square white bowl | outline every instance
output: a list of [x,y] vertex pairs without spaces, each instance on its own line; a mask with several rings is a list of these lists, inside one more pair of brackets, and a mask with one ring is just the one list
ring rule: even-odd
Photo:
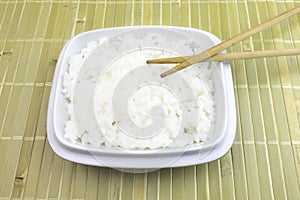
[[78,54],[91,41],[96,41],[103,37],[110,38],[126,32],[130,32],[140,35],[151,32],[166,35],[170,38],[175,39],[182,39],[179,37],[186,37],[198,43],[205,50],[221,42],[218,38],[210,33],[196,29],[178,27],[156,26],[140,26],[136,27],[125,27],[105,29],[98,30],[82,33],[74,37],[67,42],[62,50],[58,60],[54,77],[50,98],[48,110],[47,129],[47,134],[50,145],[56,154],[68,160],[79,163],[90,165],[132,169],[154,169],[168,167],[174,167],[191,165],[205,163],[219,158],[225,154],[230,148],[233,142],[235,136],[236,120],[235,103],[231,71],[229,62],[220,62],[215,64],[213,70],[214,98],[216,102],[216,116],[215,127],[209,134],[208,140],[205,143],[193,145],[187,148],[172,149],[168,148],[159,151],[143,150],[121,151],[117,149],[105,147],[97,149],[92,149],[75,144],[64,138],[64,128],[67,117],[67,113],[65,109],[66,101],[62,93],[62,74],[68,69],[68,61],[71,55]]

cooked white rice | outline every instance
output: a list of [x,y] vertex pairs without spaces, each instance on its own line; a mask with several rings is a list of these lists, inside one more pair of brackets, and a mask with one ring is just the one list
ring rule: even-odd
[[100,130],[95,127],[84,125],[74,119],[74,93],[75,85],[78,80],[78,75],[85,61],[91,53],[107,39],[102,37],[99,41],[91,41],[80,53],[70,57],[68,69],[63,76],[63,93],[66,99],[66,108],[68,115],[68,119],[65,123],[65,138],[76,144],[94,147],[117,147],[125,149],[155,149],[169,147],[180,147],[195,143],[203,142],[211,129],[215,120],[215,103],[213,96],[212,71],[209,64],[202,64],[200,70],[200,75],[192,70],[184,70],[180,72],[193,90],[197,102],[198,116],[198,124],[188,124],[188,127],[181,127],[182,117],[182,105],[175,93],[168,88],[157,84],[147,84],[136,88],[128,102],[128,114],[135,125],[139,127],[145,128],[151,124],[152,120],[150,114],[151,108],[158,105],[163,108],[166,116],[164,126],[159,132],[150,137],[145,137],[142,135],[134,137],[125,130],[120,129],[113,113],[113,106],[112,102],[113,94],[115,88],[124,75],[132,71],[139,66],[145,65],[145,60],[154,58],[175,56],[169,51],[161,50],[166,47],[185,55],[193,54],[198,50],[191,41],[173,41],[158,35],[149,33],[142,38],[136,38],[131,35],[125,35],[118,44],[118,51],[133,44],[144,47],[152,47],[151,49],[147,48],[143,48],[123,54],[116,60],[114,60],[101,76],[96,78],[87,73],[85,77],[91,81],[97,81],[97,85],[94,97],[94,114],[87,113],[95,116],[99,126]]

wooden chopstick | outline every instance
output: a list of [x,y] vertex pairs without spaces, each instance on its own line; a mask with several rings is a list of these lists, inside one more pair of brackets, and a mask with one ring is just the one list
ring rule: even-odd
[[[236,52],[232,53],[216,54],[215,55],[204,60],[202,61],[216,61],[235,60],[240,59],[261,58],[268,57],[285,56],[300,55],[300,49],[296,48],[296,49],[273,50],[256,51],[250,52]],[[186,61],[190,61],[188,60],[194,57],[192,56],[186,56],[182,57],[162,58],[157,59],[147,60],[147,64],[165,64],[180,63]]]
[[162,78],[172,74],[189,66],[195,63],[200,62],[207,59],[212,56],[229,47],[236,43],[241,41],[251,36],[256,33],[260,32],[283,20],[288,18],[300,12],[300,6],[299,6],[283,13],[273,18],[272,18],[265,22],[256,26],[229,39],[199,54],[192,56],[187,60],[184,61],[173,68],[161,74]]

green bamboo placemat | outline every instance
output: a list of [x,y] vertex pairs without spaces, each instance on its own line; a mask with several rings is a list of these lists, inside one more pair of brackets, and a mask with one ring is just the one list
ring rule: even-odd
[[[260,59],[240,60],[231,62],[233,72],[238,121],[235,141],[231,149],[223,158],[207,164],[171,169],[164,169],[150,173],[136,174],[123,173],[113,169],[87,166],[66,161],[54,154],[46,138],[46,118],[49,95],[57,58],[65,42],[77,33],[100,28],[137,25],[168,25],[198,28],[211,32],[224,40],[274,16],[296,6],[300,6],[300,1],[268,1],[262,0],[240,1],[222,0],[216,1],[178,0],[117,0],[95,1],[2,1],[0,3],[0,199],[164,199],[300,199],[300,134],[299,130],[300,96],[300,56]],[[287,20],[232,47],[227,51],[234,52],[269,49],[300,48],[300,15],[296,15]]]

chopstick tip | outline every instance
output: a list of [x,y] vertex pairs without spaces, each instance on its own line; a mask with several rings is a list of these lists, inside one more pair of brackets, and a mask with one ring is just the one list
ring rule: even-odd
[[176,72],[178,70],[171,69],[165,72],[160,75],[161,78],[165,78],[165,77],[170,75]]
[[166,76],[163,74],[161,74],[160,77],[163,78]]

